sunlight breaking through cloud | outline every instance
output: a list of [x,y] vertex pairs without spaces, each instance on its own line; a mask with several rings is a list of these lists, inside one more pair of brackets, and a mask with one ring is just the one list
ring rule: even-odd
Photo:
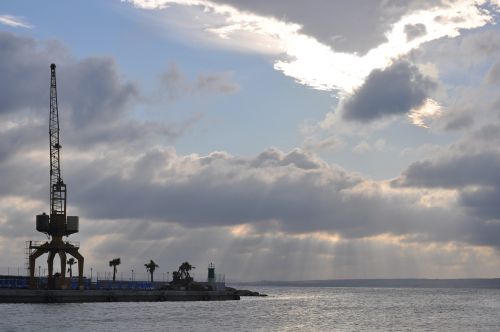
[[432,99],[428,98],[421,107],[416,109],[412,109],[408,115],[412,123],[417,126],[424,128],[429,128],[430,122],[434,119],[438,117],[442,114],[442,108],[440,104],[436,101]]
[[[204,30],[224,39],[251,47],[261,48],[266,45],[275,52],[281,50],[282,57],[275,60],[274,68],[293,78],[300,83],[321,90],[336,91],[341,94],[350,93],[363,84],[364,80],[372,70],[385,68],[394,60],[417,48],[423,43],[445,37],[455,37],[460,35],[460,30],[477,28],[492,22],[493,10],[498,11],[498,7],[493,6],[491,11],[482,6],[489,4],[494,5],[495,1],[477,0],[466,0],[451,2],[423,10],[419,10],[402,17],[386,34],[387,41],[374,48],[363,56],[353,53],[338,52],[309,35],[302,34],[300,25],[241,11],[231,6],[218,4],[205,0],[127,0],[137,7],[145,9],[165,9],[172,5],[199,6],[204,12],[220,16],[223,21],[215,23],[206,22]],[[419,25],[419,35],[408,36],[409,27]]]

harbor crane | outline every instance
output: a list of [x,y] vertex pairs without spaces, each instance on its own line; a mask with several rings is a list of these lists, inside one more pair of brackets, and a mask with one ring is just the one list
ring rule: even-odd
[[[48,252],[48,288],[71,288],[70,280],[66,280],[66,253],[72,256],[78,261],[78,285],[80,289],[83,288],[83,276],[84,258],[79,252],[79,244],[72,243],[63,241],[63,236],[67,236],[79,232],[79,220],[78,216],[67,216],[66,212],[67,202],[67,188],[62,178],[61,165],[61,148],[59,119],[57,97],[56,72],[56,65],[51,63],[50,90],[49,131],[50,185],[50,216],[44,213],[36,216],[36,230],[46,234],[50,241],[43,243],[34,243],[30,240],[29,249],[29,261],[30,283],[30,288],[36,288],[35,275],[36,259],[42,255]],[[57,253],[60,257],[61,263],[61,277],[56,279],[53,273],[53,266],[54,258]]]

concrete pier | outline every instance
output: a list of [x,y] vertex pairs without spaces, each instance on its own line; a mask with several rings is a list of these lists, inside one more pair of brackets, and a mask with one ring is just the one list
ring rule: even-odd
[[173,301],[212,301],[239,300],[240,296],[223,291],[184,291],[162,290],[41,290],[19,289],[0,289],[0,303],[75,303],[98,302],[150,302]]

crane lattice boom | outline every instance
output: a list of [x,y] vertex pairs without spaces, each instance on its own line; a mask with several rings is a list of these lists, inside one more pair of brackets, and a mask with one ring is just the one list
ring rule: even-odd
[[50,147],[50,193],[51,215],[62,215],[66,216],[66,186],[62,179],[60,159],[60,152],[61,148],[60,141],[60,137],[57,98],[57,92],[55,64],[51,64],[51,75],[50,98],[50,114],[49,125]]

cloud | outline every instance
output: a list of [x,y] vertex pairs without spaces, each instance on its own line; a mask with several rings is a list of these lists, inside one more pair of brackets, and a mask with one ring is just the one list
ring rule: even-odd
[[[176,138],[198,121],[200,115],[172,124],[138,121],[129,116],[133,105],[140,97],[139,86],[124,77],[113,59],[100,57],[78,60],[67,52],[52,51],[44,43],[10,34],[0,34],[0,57],[13,65],[0,68],[5,75],[0,81],[7,91],[1,91],[0,154],[0,207],[4,213],[0,218],[0,251],[14,255],[9,242],[34,234],[33,215],[47,208],[46,168],[46,128],[48,64],[56,57],[64,131],[64,175],[69,187],[70,212],[82,216],[82,232],[73,237],[80,240],[87,261],[104,270],[108,256],[123,255],[124,268],[141,266],[149,259],[159,256],[160,269],[171,270],[186,259],[201,268],[215,258],[218,268],[232,278],[312,278],[381,276],[435,276],[491,275],[498,265],[498,237],[497,178],[493,170],[498,166],[498,129],[493,126],[476,133],[469,145],[459,144],[445,155],[409,168],[391,188],[385,181],[376,182],[326,162],[312,152],[299,149],[284,151],[272,147],[255,156],[244,157],[217,150],[205,155],[177,153],[175,149],[159,145],[157,137]],[[368,76],[377,75],[388,78],[400,78],[408,98],[389,105],[378,104],[374,118],[407,113],[412,103],[417,103],[429,94],[427,79],[410,63],[398,62],[386,69],[379,69]],[[178,98],[194,93],[227,93],[224,73],[206,74],[190,79],[180,70],[170,83],[179,88]],[[335,145],[335,138],[330,137],[309,142],[314,150]],[[372,87],[374,100],[388,92]],[[384,149],[385,143],[381,141],[369,147]],[[392,107],[407,110],[385,112]],[[301,34],[309,28],[300,27]],[[474,174],[474,162],[479,166]]]
[[30,29],[34,27],[29,23],[22,17],[15,16],[9,15],[0,15],[0,23],[6,25],[13,27],[20,27]]
[[461,114],[457,116],[450,119],[445,125],[444,129],[448,131],[452,131],[459,130],[467,128],[470,128],[474,123],[474,119],[472,115],[468,114]]
[[139,89],[132,83],[122,81],[118,74],[115,61],[110,58],[88,58],[80,61],[73,59],[60,43],[53,41],[49,43],[40,43],[33,39],[5,32],[0,32],[0,70],[3,74],[0,79],[0,83],[4,87],[0,93],[0,115],[26,110],[36,111],[47,108],[47,85],[50,75],[49,65],[53,62],[57,62],[58,78],[59,107],[66,108],[74,125],[85,126],[91,123],[107,122],[122,115],[128,102],[137,97]]
[[[62,135],[64,143],[83,152],[93,148],[116,147],[126,144],[131,148],[141,146],[153,138],[158,138],[173,141],[192,128],[204,115],[200,113],[189,114],[173,123],[135,119],[131,110],[135,104],[143,99],[138,85],[126,79],[120,71],[115,59],[107,57],[91,57],[77,60],[64,45],[57,41],[41,41],[7,32],[0,32],[0,79],[0,116],[2,120],[0,127],[0,151],[2,155],[0,161],[10,159],[14,154],[27,153],[41,147],[41,142],[46,142],[45,131],[39,129],[45,126],[48,109],[47,103],[49,91],[50,63],[57,63],[58,102],[61,125],[65,129]],[[210,93],[228,88],[222,74],[220,80],[209,75],[200,75],[196,88]]]
[[335,135],[331,135],[325,138],[319,138],[311,136],[306,138],[303,144],[303,148],[306,150],[312,150],[316,151],[327,150],[334,150],[342,148],[345,143]]
[[[148,258],[153,258],[160,266],[155,278],[162,279],[162,272],[175,270],[182,261],[187,259],[196,266],[195,277],[202,279],[206,277],[206,267],[209,261],[215,263],[217,273],[225,273],[227,282],[242,280],[287,280],[384,277],[455,277],[459,275],[468,277],[494,275],[498,261],[494,250],[475,247],[450,244],[428,244],[412,243],[409,238],[384,236],[379,237],[344,241],[317,234],[302,236],[292,236],[280,233],[259,234],[255,233],[237,234],[234,229],[228,228],[187,229],[164,224],[138,223],[134,221],[124,221],[115,224],[115,237],[97,244],[95,263],[100,261],[96,258],[122,256],[121,270],[128,274],[133,267],[142,266]],[[161,240],[148,237],[153,231],[164,236]],[[147,235],[147,243],[141,235]]]
[[407,40],[408,42],[413,40],[416,38],[424,36],[426,34],[427,30],[425,25],[420,23],[416,23],[418,24],[409,24],[404,27],[404,30],[407,36]]
[[[295,261],[305,260],[317,275],[327,277],[330,272],[339,277],[384,276],[413,276],[419,272],[411,269],[411,275],[404,275],[407,260],[427,258],[421,264],[427,268],[424,277],[436,272],[456,276],[456,266],[439,263],[443,258],[435,253],[446,247],[446,257],[453,260],[461,253],[468,252],[472,256],[459,265],[464,268],[474,262],[475,245],[499,247],[498,239],[490,234],[497,232],[496,225],[476,219],[469,219],[460,208],[434,190],[430,193],[409,188],[390,188],[383,182],[375,182],[327,163],[311,152],[296,149],[286,152],[272,147],[253,157],[239,157],[220,150],[206,155],[180,155],[172,148],[144,145],[139,150],[124,144],[118,148],[111,139],[102,149],[94,147],[88,151],[67,151],[64,157],[65,179],[69,187],[69,212],[81,216],[82,232],[75,236],[82,242],[82,251],[94,269],[105,268],[100,262],[118,255],[124,257],[123,269],[143,266],[145,260],[157,257],[163,271],[170,271],[186,259],[200,267],[215,259],[219,269],[234,278],[259,279],[265,273],[266,278],[283,278],[294,275],[294,279],[311,278],[304,266],[289,265]],[[0,163],[0,205],[5,213],[0,218],[1,245],[7,237],[21,239],[35,233],[32,221],[33,215],[46,210],[47,184],[40,180],[46,172],[46,167],[35,161],[47,158],[44,147],[33,146],[27,153],[14,155],[7,163]],[[382,258],[395,260],[389,269],[372,269],[372,262]],[[283,266],[288,273],[279,272],[267,273],[269,266]],[[369,267],[355,270],[349,261]],[[491,140],[495,130],[480,133]],[[484,265],[480,273],[488,273],[490,265]],[[327,263],[335,269],[319,268]],[[480,261],[490,254],[481,252]],[[393,257],[392,252],[402,253]]]
[[499,60],[491,67],[487,75],[487,82],[490,84],[500,84],[500,60]]
[[386,142],[382,139],[377,139],[372,145],[364,140],[362,141],[353,148],[353,152],[355,153],[362,154],[372,151],[386,151],[390,149],[390,147],[388,147]]
[[[94,158],[90,161],[78,159],[68,163],[67,179],[72,179],[71,201],[86,218],[98,220],[141,220],[145,222],[173,224],[184,228],[197,229],[245,226],[257,234],[281,233],[287,236],[296,236],[315,233],[331,234],[343,239],[357,239],[385,234],[393,236],[418,236],[418,242],[436,241],[440,242],[479,243],[481,238],[475,230],[463,234],[462,229],[470,227],[470,223],[461,209],[454,206],[453,201],[437,192],[427,193],[401,188],[392,188],[348,172],[334,165],[329,165],[311,153],[296,149],[286,153],[276,149],[269,149],[252,158],[236,157],[224,152],[216,152],[204,156],[194,155],[179,155],[171,148],[154,148],[132,157],[115,154],[110,158]],[[498,242],[488,242],[487,245],[498,246]],[[476,231],[482,233],[484,229],[480,228]]]
[[[392,6],[389,2],[375,1],[366,2],[361,0],[324,2],[320,0],[313,0],[306,3],[299,1],[289,1],[284,5],[277,2],[260,0],[250,2],[238,0],[216,0],[214,3],[231,5],[243,11],[249,11],[265,17],[270,16],[280,20],[299,24],[301,33],[312,36],[322,43],[342,52],[356,53],[364,53],[382,43],[387,41],[385,34],[389,27],[398,20],[405,11],[403,7]],[[351,23],[358,22],[356,26]]]
[[87,126],[91,124],[109,123],[123,116],[129,102],[136,100],[139,95],[138,87],[133,83],[124,81],[120,78],[115,60],[110,58],[89,58],[69,65],[63,64],[57,67],[61,68],[58,78],[58,82],[66,82],[58,87],[60,97],[59,99],[62,106],[66,106],[71,115],[71,120],[74,125],[83,126]]
[[[299,83],[318,89],[350,93],[363,84],[366,77],[375,69],[383,69],[394,61],[427,42],[445,37],[457,37],[463,30],[479,28],[493,22],[497,7],[486,7],[487,1],[466,0],[456,1],[452,5],[438,1],[410,1],[406,2],[382,1],[329,2],[319,1],[308,2],[290,1],[285,4],[267,1],[254,1],[250,2],[226,0],[217,1],[199,0],[128,0],[137,7],[152,10],[169,10],[169,7],[188,6],[199,10],[191,14],[193,22],[190,31],[200,36],[194,40],[247,51],[266,52],[275,57],[274,68],[293,78]],[[408,41],[408,31],[414,38]],[[352,15],[359,15],[359,19],[352,19]],[[362,50],[356,54],[355,49]],[[418,36],[414,33],[417,28]]]
[[447,158],[442,157],[434,161],[429,160],[416,162],[410,165],[403,173],[401,178],[393,183],[397,185],[419,187],[454,188],[461,188],[471,186],[486,186],[495,184],[497,180],[498,167],[500,167],[500,155],[492,152],[482,152],[474,154],[463,154],[453,155]]
[[[47,61],[50,57],[47,50],[37,50],[37,45],[36,41],[30,38],[23,38],[7,32],[0,32],[0,64],[2,73],[0,80],[3,88],[0,91],[0,115],[13,112],[20,109],[33,108],[43,105],[46,106],[46,94],[39,87],[47,84],[47,74],[50,62]],[[45,59],[44,66],[40,66]]]
[[161,75],[161,83],[166,89],[170,100],[175,100],[188,95],[194,95],[202,93],[206,93],[227,94],[232,93],[238,90],[239,86],[231,80],[232,74],[228,72],[214,73],[205,73],[199,74],[191,83],[176,63],[172,63],[166,72]]
[[429,128],[431,122],[442,115],[442,109],[441,105],[434,100],[429,98],[427,98],[423,103],[415,108],[410,110],[408,116],[413,124],[420,127],[425,128]]
[[470,238],[487,243],[495,242],[490,232],[498,232],[500,213],[498,202],[500,195],[500,178],[498,170],[500,166],[500,152],[497,147],[500,140],[498,132],[498,125],[487,125],[474,132],[431,159],[413,163],[405,170],[399,178],[393,181],[392,185],[398,187],[431,188],[443,188],[456,191],[458,195],[457,204],[466,210],[471,220],[475,220],[475,224],[467,227],[470,232],[482,231],[470,234]]
[[366,82],[347,99],[342,106],[343,113],[343,117],[348,120],[364,122],[370,122],[386,116],[408,113],[412,109],[418,108],[423,105],[429,94],[436,85],[435,83],[428,78],[423,76],[416,67],[404,61],[399,61],[384,70],[375,70],[367,77]]
[[371,145],[367,142],[366,141],[362,141],[353,148],[353,152],[356,153],[363,154],[372,150],[372,149]]
[[394,185],[422,187],[461,188],[469,187],[484,186],[496,183],[496,168],[500,161],[500,151],[498,148],[500,141],[500,133],[498,124],[488,124],[466,135],[457,142],[447,147],[435,151],[433,158],[413,163],[407,168],[397,180],[393,181]]

